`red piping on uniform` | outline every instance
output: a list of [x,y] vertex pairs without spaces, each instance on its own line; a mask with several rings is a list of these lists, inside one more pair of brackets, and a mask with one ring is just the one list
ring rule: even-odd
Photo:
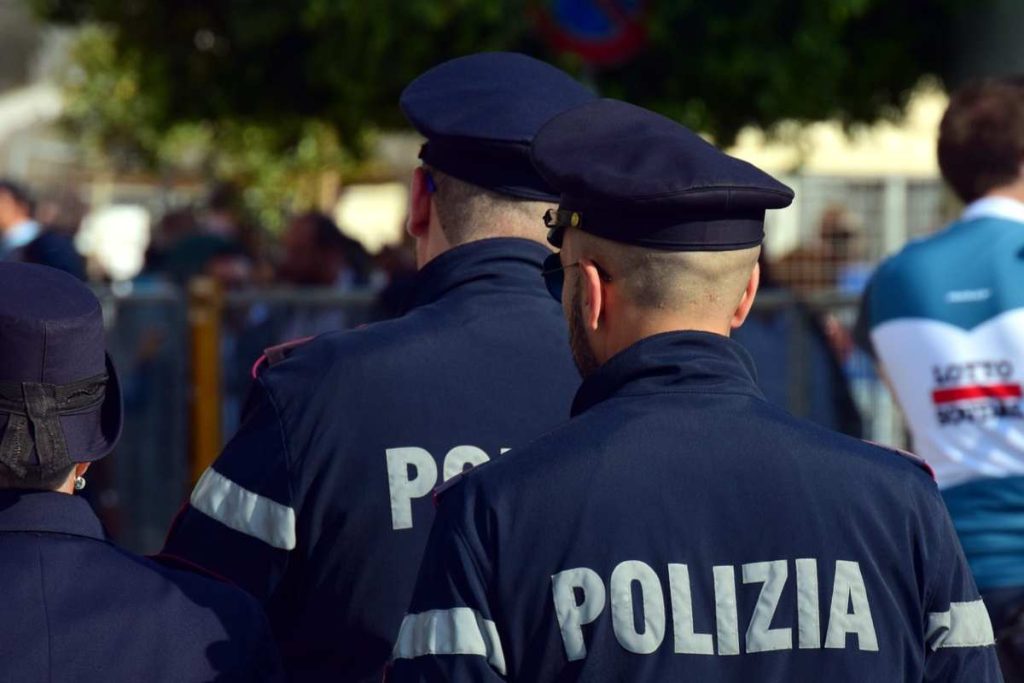
[[150,559],[170,568],[175,568],[217,580],[223,583],[240,588],[238,584],[218,573],[210,570],[200,565],[174,554],[163,552],[148,556]]
[[256,360],[251,369],[251,376],[253,380],[257,379],[259,370],[262,364],[267,361],[267,354],[265,353]]

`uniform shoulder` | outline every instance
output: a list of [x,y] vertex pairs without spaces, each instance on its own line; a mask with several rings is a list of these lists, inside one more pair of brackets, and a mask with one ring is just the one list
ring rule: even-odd
[[253,366],[253,376],[272,383],[279,378],[292,378],[299,374],[320,378],[325,375],[345,367],[349,368],[385,355],[393,362],[402,362],[406,355],[395,351],[408,351],[416,341],[423,326],[422,316],[415,315],[415,311],[397,319],[377,322],[351,329],[330,332],[311,337],[297,339],[267,349]]
[[[870,477],[874,473],[895,474],[898,479],[915,480],[931,488],[936,489],[934,474],[928,463],[915,454],[897,448],[850,436],[830,429],[806,419],[796,417],[776,406],[764,403],[761,410],[767,411],[769,420],[783,429],[776,438],[787,444],[790,450],[802,453],[829,468],[849,475]],[[830,457],[821,460],[822,454]]]
[[254,629],[259,622],[252,624],[251,620],[261,614],[261,609],[256,599],[226,580],[177,558],[166,556],[142,557],[117,548],[124,561],[141,584],[148,583],[163,590],[150,594],[162,596],[166,607],[186,614],[193,613],[197,616],[213,613],[229,628],[248,630],[250,624]]
[[936,484],[936,478],[935,471],[927,461],[921,457],[909,451],[890,446],[883,445],[869,440],[862,440],[862,443],[876,451],[881,453],[881,457],[901,458],[903,462],[908,463],[928,477],[931,484]]
[[553,466],[563,470],[585,469],[593,465],[587,450],[578,447],[579,439],[590,431],[586,425],[589,417],[584,415],[567,421],[521,446],[514,448],[491,461],[473,468],[454,480],[446,483],[456,485],[439,487],[436,493],[438,498],[443,497],[451,490],[460,490],[460,495],[474,496],[480,493],[487,498],[504,497],[515,498],[522,492],[530,491],[550,480]]
[[183,628],[204,629],[212,632],[226,628],[241,633],[252,633],[260,624],[261,609],[254,598],[224,580],[167,565],[153,558],[137,555],[108,541],[75,538],[61,540],[52,557],[59,558],[62,566],[90,567],[89,586],[93,592],[114,604],[118,602],[129,602],[140,610],[169,620]]

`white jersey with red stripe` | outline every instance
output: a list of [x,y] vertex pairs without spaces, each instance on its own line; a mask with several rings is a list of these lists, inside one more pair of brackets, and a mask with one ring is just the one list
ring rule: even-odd
[[865,297],[861,323],[868,327],[871,343],[905,414],[912,434],[914,450],[933,466],[940,487],[944,489],[976,480],[1024,475],[1024,235],[1024,204],[1004,197],[987,197],[968,206],[961,219],[932,237],[913,242],[878,268]]

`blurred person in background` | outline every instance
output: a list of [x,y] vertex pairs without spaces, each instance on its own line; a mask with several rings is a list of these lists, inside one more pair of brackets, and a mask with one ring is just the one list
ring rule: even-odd
[[383,247],[375,258],[375,272],[382,278],[373,312],[373,320],[384,320],[398,316],[404,313],[412,303],[415,291],[416,265],[415,244],[407,233],[401,244]]
[[85,263],[68,236],[44,227],[33,218],[35,206],[30,193],[22,186],[9,180],[0,180],[0,261],[10,261],[39,264],[62,270],[82,280],[86,279]]
[[325,214],[318,212],[309,212],[297,216],[290,221],[282,238],[284,254],[279,270],[279,278],[282,282],[303,286],[330,287],[342,290],[348,290],[367,285],[369,273],[367,269],[369,258],[364,249],[360,264],[354,262],[361,257],[354,245],[362,246],[343,234],[335,222]]
[[11,617],[0,621],[0,680],[23,681],[135,683],[139,682],[280,681],[280,664],[264,614],[249,596],[225,583],[130,554],[109,542],[97,517],[80,496],[90,465],[111,453],[119,437],[124,417],[118,376],[105,350],[103,321],[99,300],[83,285],[65,273],[31,264],[0,263],[0,472],[0,569],[4,606]]
[[866,276],[863,263],[862,230],[853,215],[843,206],[831,205],[823,213],[820,219],[818,240],[813,244],[801,246],[790,252],[774,264],[779,284],[802,295],[812,294],[823,291],[850,291],[858,293],[862,290]]
[[529,141],[550,116],[594,96],[564,73],[530,57],[506,53],[487,53],[451,60],[421,75],[404,90],[400,106],[426,141],[420,153],[424,165],[413,172],[408,230],[415,240],[418,266],[414,303],[403,317],[268,350],[254,371],[255,381],[242,425],[213,466],[204,473],[169,534],[165,550],[233,580],[259,598],[267,608],[292,681],[379,681],[414,585],[417,567],[434,515],[431,490],[470,467],[496,457],[565,420],[579,378],[570,356],[565,324],[541,277],[543,259],[550,254],[541,217],[558,198],[536,173],[529,159]]
[[745,346],[757,365],[757,381],[769,401],[817,424],[859,438],[863,436],[863,422],[842,367],[841,360],[831,342],[820,315],[796,298],[776,280],[763,248],[759,258],[761,294],[783,301],[781,306],[755,306],[743,326],[733,331],[733,338]]
[[237,187],[230,183],[218,183],[211,191],[207,199],[205,209],[200,220],[201,233],[220,236],[226,240],[244,242],[244,235],[249,229],[247,223],[241,193]]
[[78,232],[83,220],[89,211],[89,206],[78,195],[75,191],[69,188],[63,188],[43,195],[36,210],[36,217],[39,223],[45,226],[50,230],[73,239]]
[[167,211],[156,223],[152,231],[150,241],[146,251],[143,268],[138,279],[145,284],[164,282],[175,282],[182,283],[186,280],[189,273],[194,273],[195,268],[187,254],[176,249],[182,241],[198,232],[198,225],[194,211],[190,206]]
[[247,221],[240,192],[233,185],[221,183],[213,188],[202,211],[197,213],[191,209],[182,209],[170,212],[163,218],[158,226],[157,233],[160,237],[159,251],[153,255],[159,257],[158,266],[168,274],[173,282],[185,287],[192,278],[204,274],[211,259],[227,251],[242,249],[253,261],[262,251],[260,231]]
[[[278,271],[278,281],[283,284],[301,287],[329,288],[339,292],[352,292],[368,287],[371,259],[359,243],[343,234],[331,218],[321,212],[309,212],[293,217],[282,238],[284,255]],[[277,342],[349,328],[350,317],[340,308],[314,304],[304,305],[298,303],[290,305],[288,309],[272,313],[271,317],[276,319]]]
[[[834,293],[860,295],[872,270],[865,261],[863,231],[859,220],[843,205],[831,205],[821,215],[818,240],[814,244],[800,246],[772,264],[774,280],[777,285],[795,293],[802,300],[813,299],[814,295]],[[833,312],[814,313],[818,318],[816,325],[825,335],[841,365],[857,370],[848,364],[855,350],[849,327],[841,322]]]
[[[263,301],[226,303],[220,314],[220,355],[222,366],[221,424],[232,428],[238,425],[245,396],[251,381],[252,362],[268,347],[281,341],[278,325],[270,319],[271,307]],[[251,291],[256,284],[254,262],[241,244],[226,242],[208,258],[203,275],[214,282],[223,294]]]
[[860,344],[874,355],[907,419],[915,450],[931,464],[1000,640],[1007,681],[1024,680],[1021,612],[1024,602],[1024,272],[1024,81],[1009,79],[972,83],[953,93],[939,129],[938,160],[945,181],[966,206],[960,219],[930,238],[914,241],[879,267],[865,291],[856,335]]

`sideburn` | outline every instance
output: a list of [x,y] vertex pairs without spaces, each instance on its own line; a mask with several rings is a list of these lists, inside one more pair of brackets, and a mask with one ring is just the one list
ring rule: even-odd
[[574,361],[582,378],[585,379],[594,373],[600,365],[587,338],[586,328],[582,306],[582,285],[581,278],[575,278],[575,283],[572,294],[569,311],[569,328],[570,346]]

